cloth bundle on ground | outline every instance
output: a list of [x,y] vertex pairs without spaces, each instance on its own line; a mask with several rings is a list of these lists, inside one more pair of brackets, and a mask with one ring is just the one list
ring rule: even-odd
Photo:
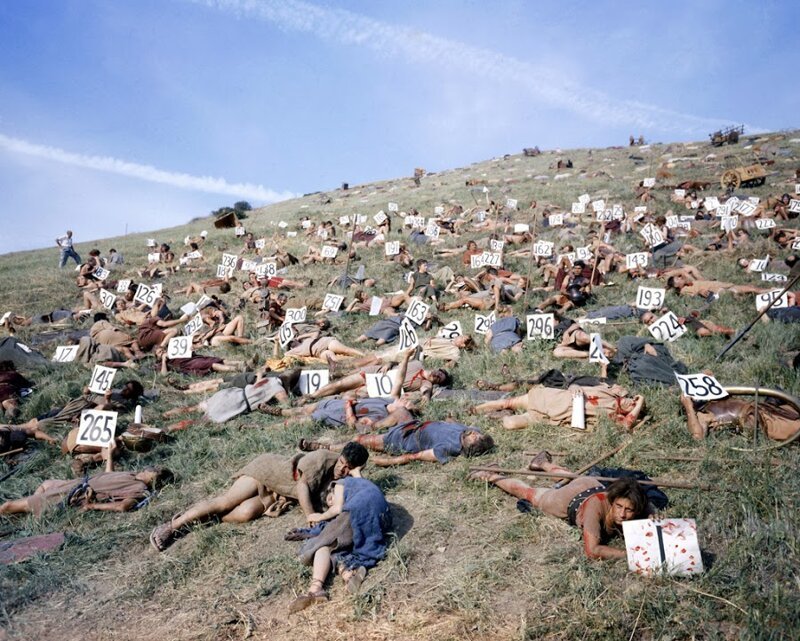
[[594,376],[565,374],[557,369],[549,369],[541,374],[530,383],[537,384],[552,388],[563,389],[568,389],[571,385],[576,385],[584,387],[592,387],[609,383],[609,379]]
[[19,341],[13,337],[6,337],[0,340],[0,361],[11,361],[17,370],[31,369],[47,365],[49,361],[39,352],[30,348],[26,344]]
[[86,364],[108,361],[119,362],[127,360],[116,348],[109,345],[104,345],[99,343],[87,335],[80,338],[75,359],[79,362]]
[[389,506],[381,490],[372,482],[363,478],[347,477],[337,482],[344,484],[344,504],[341,514],[329,522],[322,522],[312,528],[300,529],[300,533],[313,536],[302,544],[299,554],[300,559],[306,564],[312,564],[315,551],[325,546],[331,546],[333,560],[349,569],[361,567],[370,568],[385,556],[387,545],[387,534],[391,527],[391,519]]
[[395,316],[390,318],[380,320],[367,330],[364,335],[373,340],[379,340],[383,339],[385,343],[390,343],[394,341],[398,338],[401,324],[404,316]]
[[521,342],[521,338],[519,334],[520,324],[519,320],[515,317],[507,317],[496,320],[491,327],[492,337],[490,343],[490,347],[493,352],[497,352],[508,349]]
[[[655,342],[651,339],[629,336],[622,336],[617,343],[617,352],[611,362],[612,369],[624,367],[633,381],[637,383],[659,383],[669,385],[676,385],[677,381],[674,374],[685,374],[689,371],[683,363],[674,359],[665,345]],[[653,356],[645,353],[644,350],[647,343],[655,349],[657,355]]]
[[[324,399],[318,403],[311,416],[315,420],[332,427],[341,427],[347,424],[345,411],[348,400],[337,398]],[[388,413],[387,406],[392,403],[392,399],[382,398],[365,398],[357,401],[353,407],[353,411],[357,419],[366,418],[377,421],[387,417]]]
[[38,346],[50,343],[54,343],[62,345],[78,341],[83,337],[89,334],[88,329],[62,329],[54,331],[50,330],[41,332],[30,336],[28,340],[30,344]]

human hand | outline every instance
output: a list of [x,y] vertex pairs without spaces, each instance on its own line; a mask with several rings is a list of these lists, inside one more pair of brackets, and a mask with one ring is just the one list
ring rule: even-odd
[[312,513],[307,516],[307,520],[310,525],[314,525],[324,520],[322,517],[322,514],[318,513]]

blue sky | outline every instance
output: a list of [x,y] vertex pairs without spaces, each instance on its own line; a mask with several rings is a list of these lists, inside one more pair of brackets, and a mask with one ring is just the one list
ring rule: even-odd
[[708,132],[727,123],[745,123],[752,131],[796,127],[800,90],[795,74],[800,48],[793,34],[800,18],[800,2],[739,2],[735,0],[672,2],[547,2],[505,1],[307,2],[254,0],[6,0],[0,4],[0,253],[49,245],[69,225],[79,241],[179,224],[241,199],[258,205],[306,192],[410,174],[417,165],[433,170],[457,167],[536,144],[543,148],[625,144],[630,133],[659,141],[705,139]]

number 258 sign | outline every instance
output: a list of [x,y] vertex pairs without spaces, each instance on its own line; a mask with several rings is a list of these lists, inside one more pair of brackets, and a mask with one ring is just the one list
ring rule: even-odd
[[107,447],[115,435],[116,426],[118,413],[114,411],[94,410],[84,410],[81,414],[80,424],[77,439],[77,445],[85,445],[101,447]]

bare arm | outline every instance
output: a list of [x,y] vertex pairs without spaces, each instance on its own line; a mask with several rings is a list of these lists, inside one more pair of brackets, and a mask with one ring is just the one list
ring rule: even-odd
[[344,485],[340,483],[337,483],[334,489],[333,504],[329,509],[322,513],[314,513],[307,516],[310,523],[315,523],[331,519],[341,514],[344,503]]
[[370,458],[375,466],[381,466],[404,465],[415,461],[438,462],[433,450],[433,448],[416,453],[407,453],[402,455],[389,457],[385,456],[374,456]]
[[82,506],[83,511],[100,511],[121,512],[125,512],[129,511],[135,507],[138,501],[132,497],[121,501],[117,501],[106,503],[88,503]]
[[303,512],[307,516],[316,513],[311,499],[311,495],[309,485],[303,480],[301,479],[296,482],[296,490],[298,501]]

